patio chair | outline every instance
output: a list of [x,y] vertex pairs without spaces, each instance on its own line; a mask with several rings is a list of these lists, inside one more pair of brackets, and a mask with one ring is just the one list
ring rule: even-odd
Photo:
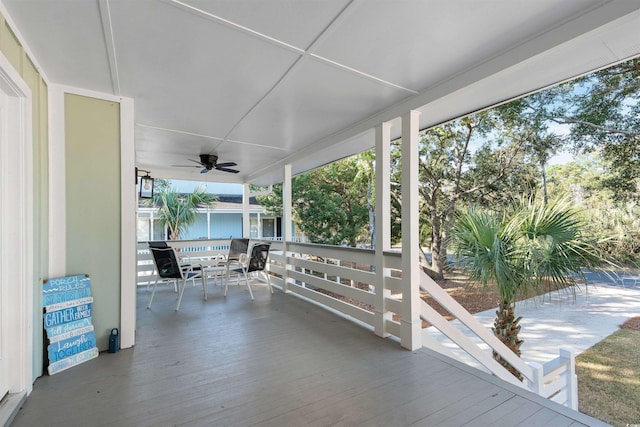
[[[148,241],[148,247],[151,248],[160,248],[162,249],[171,247],[165,242],[167,241]],[[174,288],[174,292],[178,292],[177,285],[177,280],[169,281],[171,280],[160,280],[163,282],[170,283],[168,282],[173,282]],[[151,285],[150,280],[147,285],[147,291],[148,291]],[[153,271],[157,277],[157,270]],[[156,276],[156,281],[157,283],[158,279]]]
[[[270,282],[270,278],[268,273],[264,271],[266,266],[271,243],[259,243],[252,246],[250,258],[245,254],[240,256],[238,261],[228,262],[226,275],[224,295],[226,297],[228,289],[228,285],[230,273],[233,272],[238,275],[238,285],[240,281],[240,274],[243,275],[252,300],[254,300],[253,293],[248,280],[248,274],[253,272],[262,273],[266,278],[270,292],[273,294],[273,290]],[[234,264],[239,266],[236,268],[231,268]]]
[[[158,248],[162,249],[163,248],[167,248],[171,247],[165,242],[167,241],[149,241],[148,244],[149,248]],[[182,263],[181,266],[183,268],[187,268],[191,265],[187,263]],[[193,269],[195,271],[199,270],[199,265],[195,265],[194,264]]]
[[185,267],[181,267],[179,263],[174,249],[170,247],[163,248],[155,247],[150,247],[156,266],[158,276],[162,279],[155,282],[147,308],[150,308],[155,294],[158,282],[163,281],[181,281],[181,285],[179,288],[179,295],[175,311],[179,311],[180,306],[187,280],[192,280],[195,286],[195,279],[200,277],[203,281],[203,292],[205,292],[205,284],[200,271],[196,272],[189,266]]
[[249,238],[235,238],[231,240],[228,254],[227,255],[227,262],[234,261],[238,261],[242,254],[247,254],[249,245]]

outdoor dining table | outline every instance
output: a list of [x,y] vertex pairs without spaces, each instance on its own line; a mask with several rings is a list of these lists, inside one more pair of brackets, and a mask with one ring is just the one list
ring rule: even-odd
[[184,262],[190,263],[195,267],[199,267],[202,275],[202,279],[204,282],[204,300],[206,301],[208,296],[207,292],[209,283],[208,279],[213,279],[213,285],[217,284],[219,278],[222,286],[222,281],[227,269],[225,255],[216,255],[211,257],[183,257]]

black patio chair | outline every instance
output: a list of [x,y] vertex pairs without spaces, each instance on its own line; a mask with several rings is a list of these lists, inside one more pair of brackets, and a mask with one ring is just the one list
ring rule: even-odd
[[[267,264],[268,256],[271,243],[259,243],[252,246],[250,258],[245,254],[240,256],[238,261],[229,262],[227,265],[227,269],[225,285],[224,296],[226,297],[228,289],[228,285],[230,273],[233,272],[238,275],[238,284],[240,281],[240,274],[244,275],[245,281],[247,286],[252,300],[255,300],[249,283],[248,274],[254,272],[261,273],[265,276],[270,291],[273,295],[273,290],[270,282],[270,278],[268,273],[264,271]],[[231,268],[236,264],[238,268]]]
[[[168,244],[164,241],[148,241],[148,247],[151,248],[158,248],[162,249],[169,248]],[[176,280],[172,280],[172,281],[174,285],[174,292],[177,292],[177,282]],[[160,280],[163,282],[172,282],[169,280]],[[147,286],[147,292],[150,286],[150,281]],[[157,277],[157,269],[155,272]],[[148,308],[150,307],[150,303],[149,302]],[[156,279],[156,284],[158,280],[159,279]]]
[[195,286],[195,278],[202,278],[203,294],[205,291],[205,284],[201,272],[195,272],[190,266],[186,267],[180,266],[174,249],[170,247],[162,248],[149,246],[155,262],[158,275],[161,280],[156,281],[147,308],[150,308],[155,294],[158,282],[165,281],[181,281],[181,285],[179,288],[179,295],[175,311],[179,310],[187,280],[192,280]]
[[[165,242],[167,241],[148,241],[148,244],[149,248],[160,248],[160,249],[172,247]],[[184,263],[180,265],[183,269],[191,266],[191,264],[185,263]],[[194,265],[192,270],[196,271],[200,269],[200,265]]]
[[228,254],[227,255],[227,261],[238,261],[242,254],[247,254],[249,245],[249,238],[235,238],[231,240]]

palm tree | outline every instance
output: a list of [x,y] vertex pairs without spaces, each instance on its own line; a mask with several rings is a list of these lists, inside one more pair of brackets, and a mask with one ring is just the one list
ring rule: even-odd
[[168,228],[169,232],[169,240],[177,240],[187,227],[194,223],[197,217],[199,206],[206,206],[211,207],[216,200],[215,196],[205,192],[204,187],[200,187],[190,194],[180,194],[172,187],[168,185],[162,185],[154,196],[153,201],[154,205],[158,207],[158,219],[161,225]]
[[[494,334],[517,355],[521,354],[520,347],[523,341],[518,338],[521,317],[515,316],[515,303],[518,297],[525,297],[534,290],[547,286],[575,292],[578,279],[585,280],[581,269],[595,266],[601,263],[602,259],[594,243],[581,232],[585,224],[577,211],[564,202],[546,204],[538,202],[528,201],[521,204],[516,213],[510,216],[485,212],[473,209],[459,214],[453,234],[457,258],[471,278],[485,286],[494,282],[500,295],[500,299],[493,330]],[[521,380],[521,375],[494,351],[494,358]]]

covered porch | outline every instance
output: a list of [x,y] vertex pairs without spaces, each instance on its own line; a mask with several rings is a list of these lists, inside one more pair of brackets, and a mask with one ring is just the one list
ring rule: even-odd
[[371,425],[390,426],[419,425],[601,425],[598,421],[424,348],[414,351],[405,351],[394,341],[381,339],[362,327],[322,308],[278,290],[272,295],[263,287],[256,285],[254,303],[243,287],[231,289],[226,299],[220,287],[212,288],[207,301],[203,301],[198,288],[187,287],[181,310],[174,312],[175,296],[171,287],[164,287],[156,296],[152,309],[146,309],[149,293],[143,285],[137,291],[137,342],[135,348],[108,353],[66,372],[38,379],[31,395],[14,421],[13,426],[54,425],[236,425],[292,426],[297,425]]
[[[12,138],[0,138],[3,172],[0,177],[2,301],[0,340],[0,362],[1,421],[10,419],[24,400],[15,425],[72,424],[154,425],[165,424],[235,425],[364,424],[372,425],[529,423],[598,423],[547,400],[547,367],[522,364],[484,328],[476,332],[524,375],[523,388],[485,352],[477,350],[419,299],[421,287],[441,302],[447,297],[420,269],[418,233],[418,131],[640,54],[640,3],[633,1],[460,2],[270,1],[233,2],[188,0],[67,2],[0,0],[0,74],[8,84],[0,87],[11,101]],[[240,291],[224,299],[212,291],[208,302],[190,288],[180,312],[174,312],[172,291],[157,296],[152,310],[144,310],[148,293],[136,280],[136,167],[160,178],[209,179],[242,184],[248,201],[251,185],[283,184],[283,241],[275,245],[270,267],[281,293],[261,295],[254,304]],[[376,147],[376,248],[370,251],[299,244],[292,241],[292,176]],[[106,350],[110,328],[120,327],[122,349],[49,377],[44,368],[42,281],[74,274],[91,275],[97,348]],[[402,137],[402,253],[390,252],[390,142]],[[420,329],[424,319],[439,327],[494,373],[491,377],[436,354]],[[195,160],[205,154],[237,169],[229,174]],[[565,386],[572,384],[571,360],[552,365],[561,368]],[[449,307],[466,326],[475,328],[470,315],[453,304]],[[325,262],[317,257],[364,265],[363,269]],[[566,389],[558,394],[573,407],[575,400]],[[247,207],[242,231],[251,229]],[[325,294],[338,292],[348,302]],[[365,283],[363,288],[342,282]]]

